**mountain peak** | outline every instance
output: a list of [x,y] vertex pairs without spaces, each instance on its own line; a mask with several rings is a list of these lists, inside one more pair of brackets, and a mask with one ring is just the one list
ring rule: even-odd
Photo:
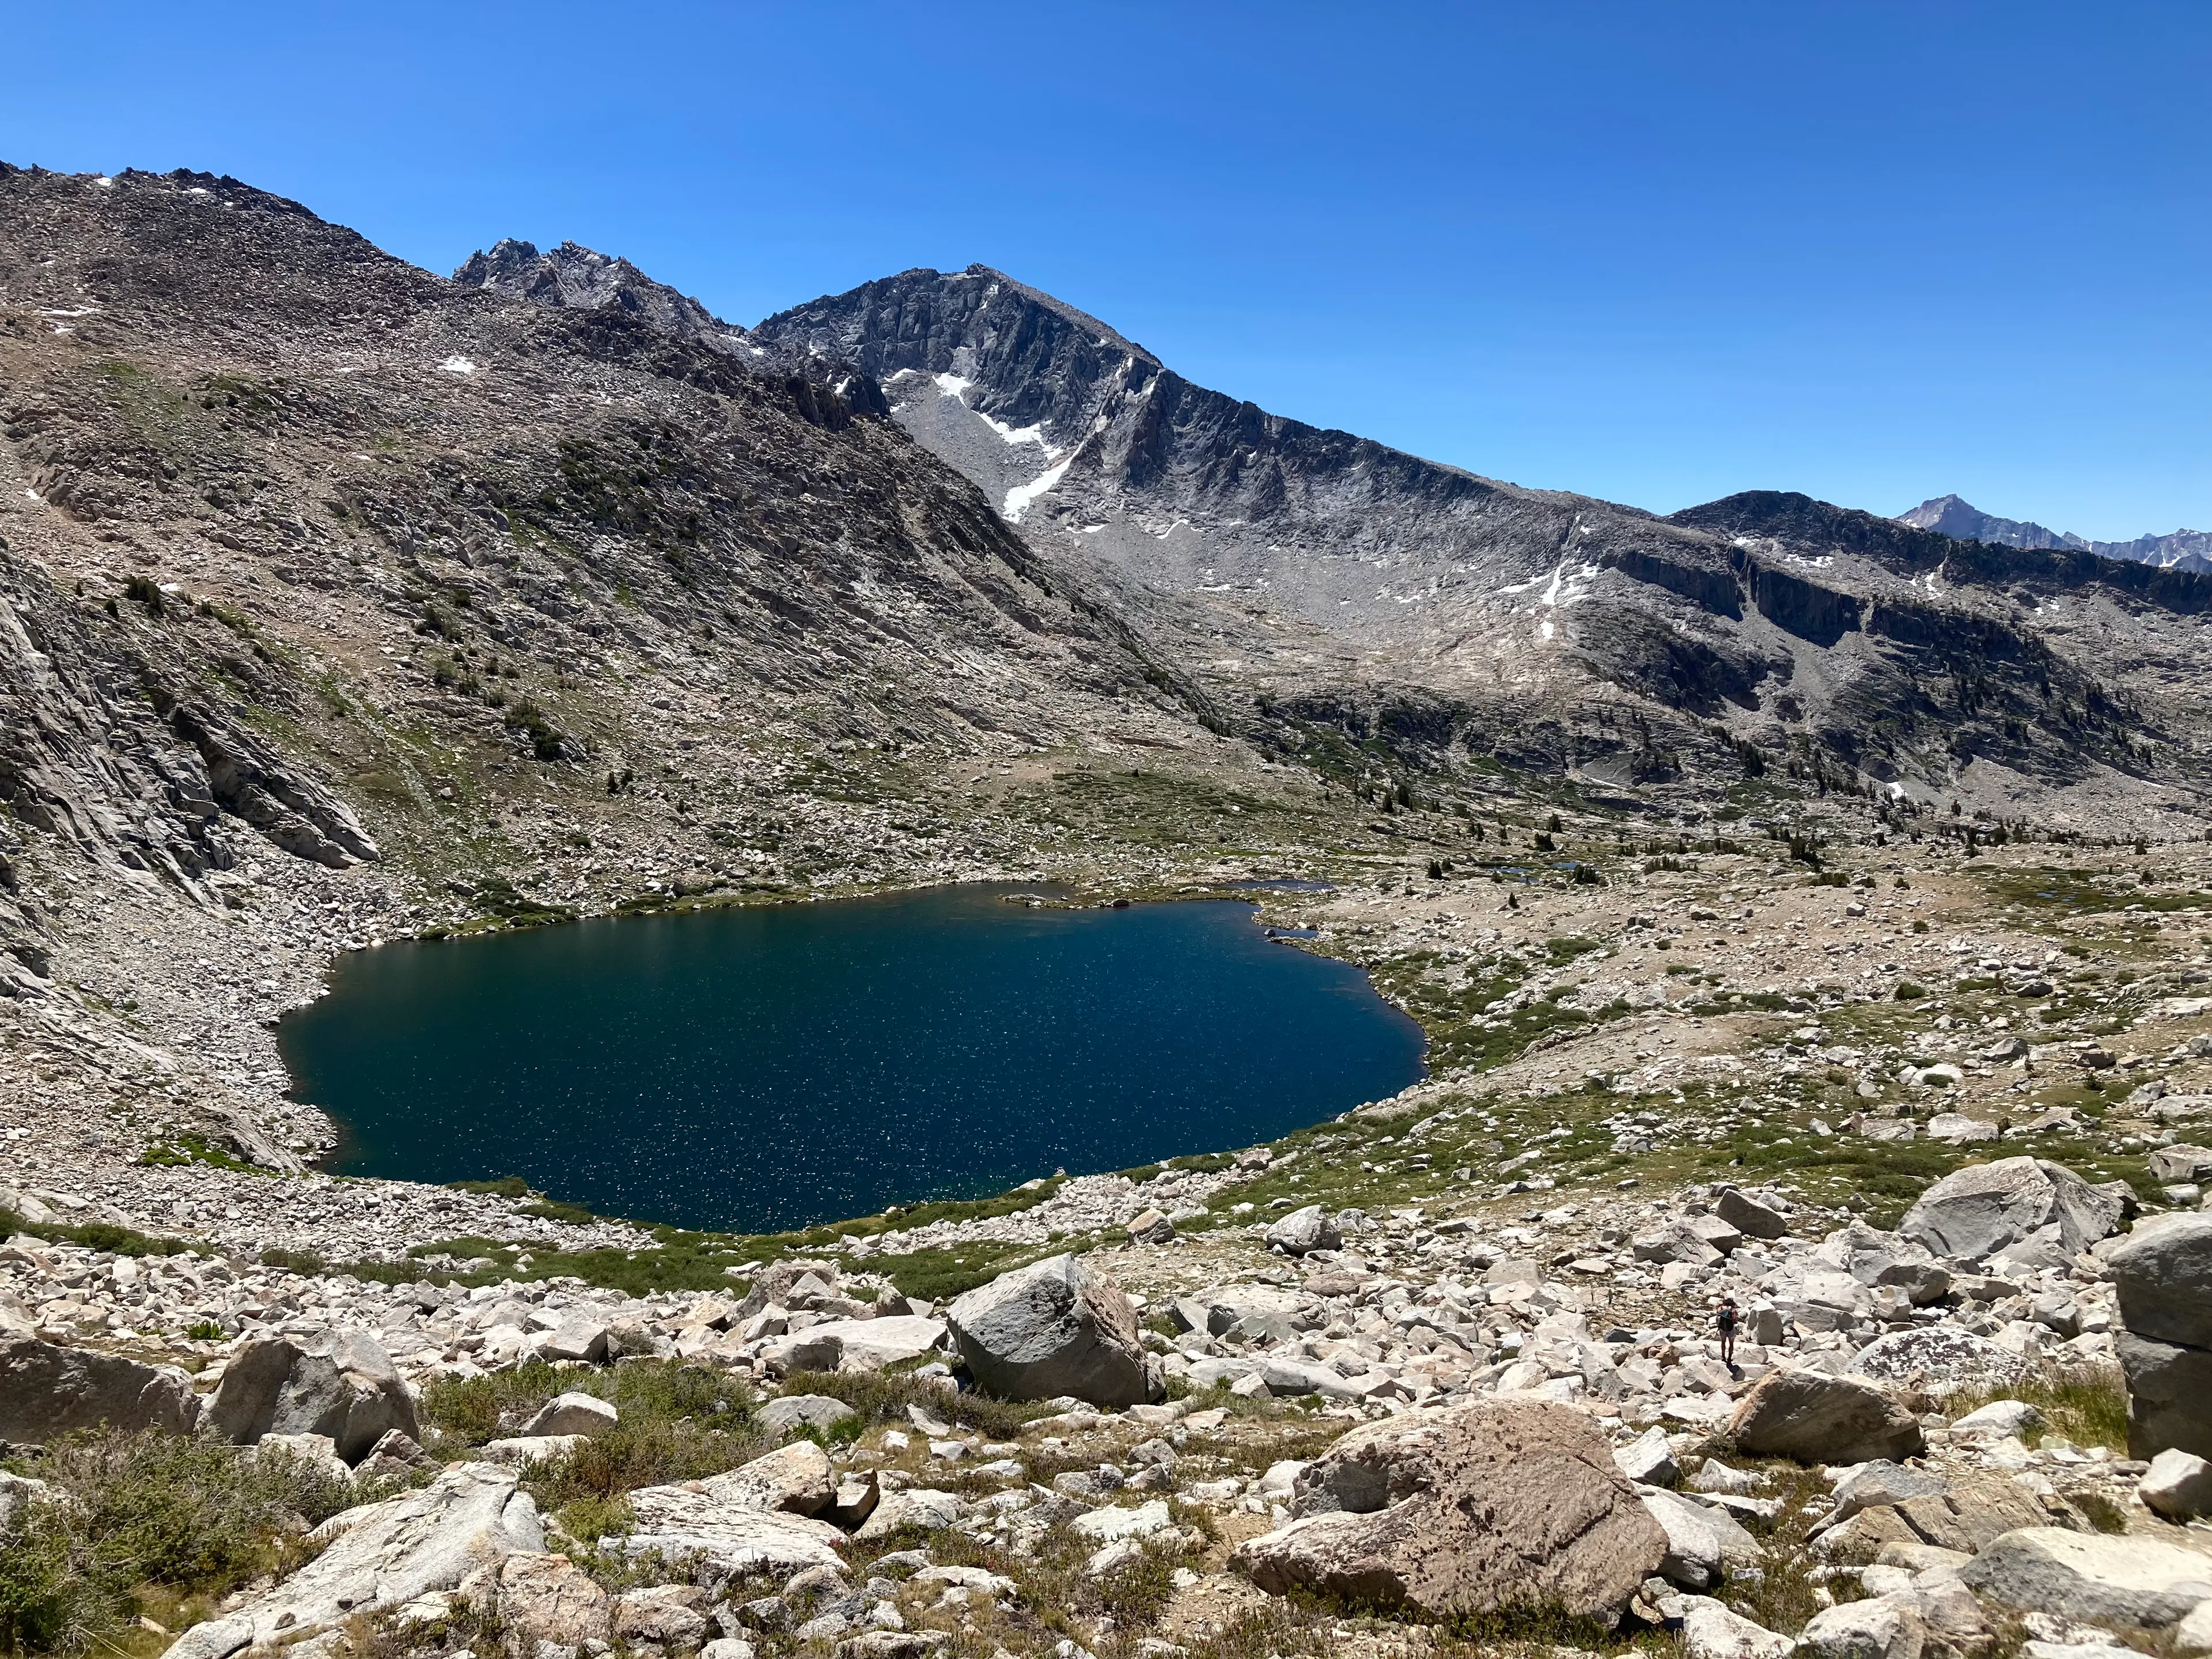
[[2200,572],[2212,571],[2212,533],[2180,529],[2166,535],[2149,534],[2125,542],[2095,541],[2069,532],[2056,532],[2035,522],[2008,520],[1984,513],[1953,493],[1929,500],[1897,518],[1897,522],[1957,538],[2023,549],[2057,549]]
[[634,314],[665,333],[696,341],[726,353],[738,354],[750,343],[745,330],[717,319],[698,301],[648,276],[624,258],[607,255],[568,240],[545,252],[527,240],[507,238],[475,253],[454,272],[453,280],[465,287],[479,288],[554,308],[588,310],[615,308]]
[[1932,530],[1960,540],[1972,540],[2024,549],[2063,548],[2085,551],[2090,544],[2081,538],[2030,521],[2012,520],[1987,514],[1954,493],[1930,499],[1898,518],[1898,521],[1916,528]]

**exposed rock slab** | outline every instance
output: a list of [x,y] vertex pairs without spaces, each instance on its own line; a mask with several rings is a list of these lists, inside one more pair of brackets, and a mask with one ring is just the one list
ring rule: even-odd
[[2212,1596],[2212,1554],[2154,1538],[2077,1533],[2048,1527],[2021,1529],[1997,1538],[1960,1571],[1960,1579],[1985,1595],[2018,1609],[2048,1613],[2075,1620],[2091,1620],[2155,1628],[2172,1626]]
[[[544,1535],[534,1501],[519,1488],[514,1473],[486,1463],[453,1465],[422,1489],[336,1515],[310,1534],[310,1541],[329,1544],[315,1559],[257,1600],[210,1625],[246,1627],[257,1644],[330,1625],[355,1613],[393,1608],[430,1592],[456,1589],[470,1573],[518,1553],[543,1553]],[[199,1626],[182,1639],[216,1647],[226,1633]]]
[[1300,1587],[1443,1615],[1488,1612],[1515,1604],[1547,1602],[1576,1615],[1607,1613],[1623,1606],[1666,1555],[1667,1536],[1613,1464],[1609,1446],[1587,1414],[1563,1406],[1535,1401],[1491,1401],[1419,1411],[1352,1430],[1296,1477],[1292,1522],[1240,1547],[1236,1557],[1260,1587],[1279,1595]]

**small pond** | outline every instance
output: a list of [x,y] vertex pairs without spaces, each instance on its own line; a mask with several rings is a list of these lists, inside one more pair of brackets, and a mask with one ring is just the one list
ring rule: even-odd
[[1208,901],[1082,910],[1006,902],[1012,888],[971,884],[857,900],[601,921],[473,939],[387,946],[343,957],[326,998],[285,1019],[279,1038],[298,1097],[323,1106],[343,1127],[336,1171],[437,1182],[520,1175],[533,1187],[600,1212],[706,1228],[767,1231],[933,1198],[984,1196],[1039,1175],[1103,1171],[1267,1139],[1400,1090],[1422,1075],[1421,1034],[1355,968],[1269,940],[1244,903]]

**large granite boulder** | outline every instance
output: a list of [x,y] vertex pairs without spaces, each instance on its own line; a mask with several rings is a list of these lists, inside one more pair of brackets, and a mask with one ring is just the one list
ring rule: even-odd
[[0,1340],[0,1441],[40,1444],[76,1430],[107,1425],[125,1430],[155,1428],[183,1432],[194,1428],[199,1410],[189,1376],[177,1368],[151,1365],[78,1347],[49,1343],[30,1335]]
[[1543,1401],[1480,1401],[1461,1407],[1419,1410],[1353,1429],[1295,1477],[1290,1524],[1243,1544],[1235,1557],[1258,1586],[1277,1595],[1304,1588],[1364,1601],[1407,1606],[1426,1615],[1480,1614],[1515,1605],[1552,1606],[1571,1615],[1608,1616],[1623,1607],[1668,1554],[1668,1536],[1614,1465],[1608,1441],[1584,1412]]
[[955,1299],[946,1316],[962,1356],[981,1389],[1008,1400],[1032,1400],[1073,1396],[1101,1407],[1121,1407],[1145,1401],[1156,1392],[1154,1376],[1147,1366],[1133,1307],[1125,1295],[1071,1255],[1060,1255],[1002,1276]]
[[1342,1248],[1341,1233],[1321,1205],[1312,1205],[1291,1211],[1277,1220],[1267,1230],[1266,1244],[1299,1257],[1315,1250],[1334,1250]]
[[2080,1533],[2041,1526],[2001,1535],[1959,1571],[1963,1582],[1985,1596],[2018,1609],[2056,1614],[2069,1619],[2154,1628],[2172,1626],[2212,1596],[2212,1553],[2156,1538]]
[[469,1575],[517,1554],[544,1551],[543,1527],[533,1499],[519,1490],[514,1472],[484,1463],[452,1465],[426,1487],[335,1515],[308,1535],[308,1544],[328,1546],[302,1569],[243,1607],[186,1632],[173,1651],[215,1659],[243,1647],[301,1638],[358,1614],[392,1608],[435,1591],[456,1589]]
[[612,1598],[584,1571],[563,1554],[521,1553],[508,1556],[503,1562],[477,1575],[465,1588],[472,1599],[480,1595],[488,1605],[483,1610],[496,1613],[508,1638],[520,1652],[535,1654],[540,1642],[569,1649],[586,1642],[606,1642],[612,1634]]
[[417,1441],[421,1438],[413,1396],[390,1358],[367,1332],[343,1328],[299,1341],[285,1337],[259,1338],[242,1345],[228,1364],[205,1413],[208,1424],[236,1443],[252,1444],[267,1434],[319,1434],[329,1437],[348,1464],[360,1462],[386,1433],[396,1427]]
[[2022,1156],[1958,1170],[1933,1184],[1905,1215],[1897,1231],[1940,1256],[1978,1261],[2039,1239],[2064,1260],[2108,1236],[2121,1218],[2120,1200],[2088,1184],[2076,1172],[2047,1160]]
[[2139,1224],[2126,1239],[2102,1252],[2113,1278],[2123,1328],[2115,1339],[2130,1397],[2129,1452],[2146,1460],[2172,1448],[2212,1458],[2212,1213],[2160,1216]]
[[1728,1428],[1739,1450],[1753,1455],[1788,1457],[1804,1463],[1856,1463],[1879,1458],[1898,1460],[1920,1452],[1923,1440],[1917,1419],[1893,1394],[1870,1382],[1813,1370],[1773,1371],[1759,1382],[1738,1404]]
[[1767,1240],[1778,1239],[1788,1232],[1788,1224],[1784,1216],[1773,1208],[1729,1186],[1720,1190],[1715,1203],[1715,1214],[1745,1236]]

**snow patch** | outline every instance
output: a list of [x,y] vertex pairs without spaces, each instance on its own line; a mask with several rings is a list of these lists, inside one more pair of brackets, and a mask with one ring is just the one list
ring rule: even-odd
[[442,361],[437,367],[441,372],[467,375],[477,372],[478,366],[471,359],[464,356],[453,355]]
[[989,426],[1010,446],[1034,442],[1044,452],[1048,460],[1056,459],[1062,452],[1060,447],[1050,443],[1042,434],[1042,422],[1021,428],[1015,428],[1006,423],[977,411],[978,416]]
[[934,376],[934,380],[943,395],[958,399],[964,399],[964,392],[974,384],[973,380],[948,373],[941,373]]
[[1070,460],[1063,460],[1027,484],[1014,487],[1007,492],[1003,514],[1010,522],[1018,523],[1030,506],[1056,486],[1069,467]]

